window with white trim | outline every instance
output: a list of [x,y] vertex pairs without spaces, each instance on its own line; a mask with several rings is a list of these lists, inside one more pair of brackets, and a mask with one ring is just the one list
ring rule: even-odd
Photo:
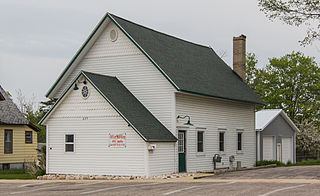
[[204,152],[204,131],[198,131],[197,134],[197,152]]
[[65,137],[65,152],[74,152],[74,134],[66,134]]

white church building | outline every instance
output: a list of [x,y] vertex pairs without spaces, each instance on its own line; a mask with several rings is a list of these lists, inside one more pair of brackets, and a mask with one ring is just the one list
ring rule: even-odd
[[[240,165],[245,168],[254,166],[256,159],[255,105],[265,103],[245,84],[245,36],[234,37],[234,66],[233,70],[209,47],[189,42],[148,28],[111,14],[107,13],[98,24],[45,96],[59,99],[40,122],[47,127],[47,166],[46,170],[48,174],[84,174],[138,176],[150,176],[180,172],[208,171],[213,169],[213,157],[216,153],[223,159],[217,164],[218,168]],[[229,161],[233,155],[234,161]]]

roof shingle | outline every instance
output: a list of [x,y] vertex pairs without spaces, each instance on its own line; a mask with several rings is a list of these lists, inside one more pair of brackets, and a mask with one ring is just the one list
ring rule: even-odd
[[5,100],[0,101],[0,124],[23,124],[28,125],[29,123],[25,118],[25,117],[19,110],[12,100],[1,86],[0,84],[0,93],[4,99]]
[[165,34],[140,25],[114,15],[110,14],[115,21],[121,26],[156,63],[174,83],[179,89],[177,90],[214,97],[232,100],[247,102],[257,104],[265,104],[260,98],[221,58],[214,52],[212,48],[193,43]]

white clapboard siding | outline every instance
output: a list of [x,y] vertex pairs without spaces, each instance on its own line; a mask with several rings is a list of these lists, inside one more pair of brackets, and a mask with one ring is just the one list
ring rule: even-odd
[[[146,156],[147,152],[146,144],[140,136],[128,125],[102,96],[89,84],[90,96],[86,99],[81,98],[81,88],[83,84],[79,84],[79,90],[76,91],[71,88],[68,93],[52,114],[47,122],[48,132],[47,150],[48,156],[48,173],[65,174],[86,174],[109,175],[130,175],[147,176]],[[114,148],[108,147],[109,141],[109,133],[117,134],[122,133],[126,133],[126,148]],[[75,152],[65,152],[65,134],[75,134]]]
[[[254,106],[251,104],[221,100],[199,96],[177,93],[176,96],[176,111],[177,115],[189,115],[191,118],[191,123],[196,127],[205,128],[204,147],[204,153],[197,153],[197,139],[196,130],[193,128],[187,129],[187,172],[212,170],[213,166],[212,159],[214,154],[222,154],[222,163],[218,163],[217,167],[229,167],[229,156],[234,155],[235,157],[235,161],[241,161],[242,166],[246,167],[250,167],[254,166],[256,159],[256,147],[254,113]],[[219,153],[219,129],[223,129],[225,132],[225,149],[224,153]],[[237,152],[237,129],[243,129],[243,149],[241,152]],[[179,120],[179,123],[183,123],[187,120]],[[232,166],[236,166],[235,162]]]
[[156,144],[156,149],[152,151],[149,152],[149,166],[150,176],[154,176],[163,174],[167,174],[174,173],[175,171],[175,143],[173,142],[155,142],[150,144]]
[[[73,66],[71,74],[65,79],[65,81],[54,96],[55,97],[59,97],[75,76],[82,70],[112,76],[116,76],[139,100],[152,114],[170,130],[172,130],[172,112],[175,111],[171,109],[173,98],[172,96],[175,91],[175,89],[160,72],[145,56],[112,22],[110,22],[84,57],[77,65]],[[114,42],[110,41],[109,34],[112,29],[116,29],[118,33],[118,39]]]

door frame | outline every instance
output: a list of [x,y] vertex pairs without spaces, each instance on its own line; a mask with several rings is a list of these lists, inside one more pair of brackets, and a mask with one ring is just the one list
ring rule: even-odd
[[[185,161],[184,159],[185,164],[184,162],[185,167],[185,171],[181,171],[182,172],[187,172],[187,147],[186,147],[187,145],[186,140],[187,142],[186,135],[187,131],[185,130],[178,130],[178,140],[179,138],[179,134],[180,132],[183,133],[184,137],[184,147]],[[180,172],[180,163],[179,154],[180,154],[179,149],[179,140],[178,142],[178,172]]]

